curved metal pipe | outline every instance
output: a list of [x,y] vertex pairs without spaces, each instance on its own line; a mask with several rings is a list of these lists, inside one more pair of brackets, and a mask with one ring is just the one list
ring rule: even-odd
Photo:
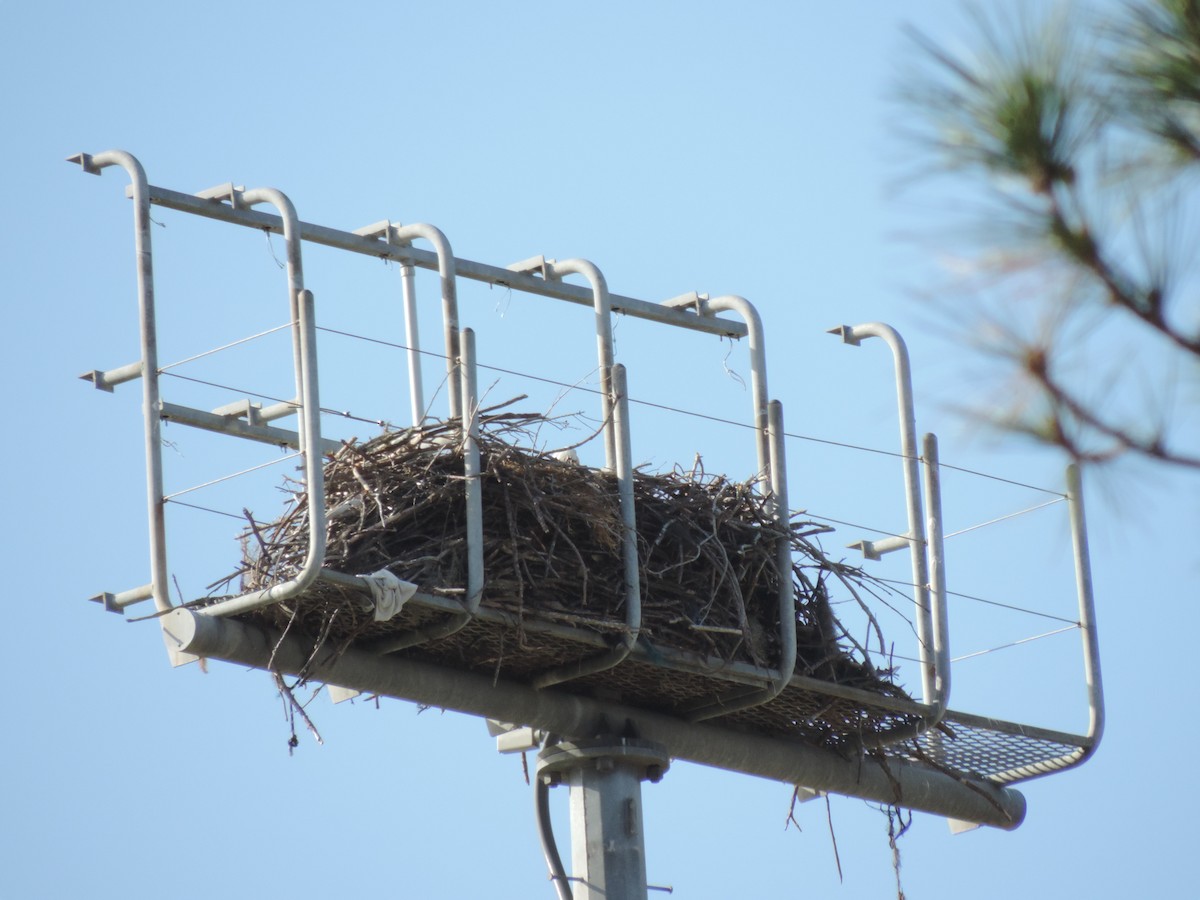
[[456,278],[456,262],[447,238],[441,230],[429,224],[415,223],[416,224],[391,226],[389,234],[392,244],[405,245],[418,238],[428,241],[434,248],[437,258],[442,300],[450,418],[460,418],[463,414],[463,402],[460,373],[458,369],[460,356],[459,329]]
[[320,416],[314,303],[311,291],[301,289],[297,301],[299,331],[301,386],[301,447],[305,476],[305,489],[308,501],[309,537],[306,557],[300,571],[291,579],[262,590],[254,591],[204,608],[198,611],[207,616],[232,616],[294,597],[306,590],[319,576],[324,560],[326,545],[326,520],[323,460],[320,450]]
[[751,367],[751,393],[754,410],[758,475],[758,481],[769,487],[771,482],[769,470],[770,448],[767,434],[768,424],[768,396],[765,348],[765,333],[760,315],[755,307],[743,297],[738,295],[724,295],[714,298],[694,292],[667,300],[663,305],[673,309],[693,308],[699,316],[714,318],[716,313],[725,311],[736,312],[745,321]]
[[[262,203],[267,203],[276,207],[282,219],[286,250],[286,268],[288,284],[290,313],[293,326],[292,335],[296,396],[304,403],[303,335],[299,316],[300,292],[304,290],[304,282],[299,219],[294,206],[286,195],[274,188],[259,188],[235,194],[231,199],[239,204],[249,207]],[[302,423],[300,432],[302,444],[304,439]]]
[[592,289],[597,342],[605,449],[605,467],[609,472],[616,469],[617,442],[613,420],[613,390],[611,382],[611,375],[614,359],[611,319],[611,298],[604,276],[593,263],[579,258],[560,261],[546,261],[545,268],[546,276],[560,280],[566,275],[577,274],[585,277]]
[[112,150],[93,155],[82,153],[70,157],[69,161],[79,162],[84,172],[99,175],[104,168],[118,166],[125,170],[131,179],[135,230],[135,252],[137,259],[137,286],[140,324],[141,368],[145,428],[144,443],[147,466],[147,504],[149,529],[151,588],[156,609],[161,612],[171,609],[166,551],[160,406],[161,402],[158,378],[157,342],[151,241],[148,180],[141,164],[133,155],[121,150]]
[[[1083,487],[1079,465],[1073,464],[1066,469],[1067,495],[1073,550],[1084,668],[1088,692],[1089,723],[1086,735],[1062,735],[1052,739],[1062,743],[1074,743],[1077,749],[1056,758],[1045,759],[1014,767],[996,778],[1000,783],[1013,784],[1030,780],[1079,766],[1094,754],[1103,736],[1105,725],[1105,712],[1090,558],[1083,499]],[[956,712],[952,714],[953,721],[984,728],[1006,727],[1010,733],[1025,734],[1025,727]]]
[[743,297],[738,295],[724,295],[710,299],[699,297],[697,306],[702,314],[713,314],[723,311],[736,312],[746,322],[748,333],[748,347],[751,364],[751,393],[754,407],[758,472],[764,484],[772,485],[770,440],[767,434],[769,421],[765,341],[765,333],[760,315],[755,307]]
[[326,547],[326,527],[323,460],[321,450],[319,386],[315,313],[312,293],[304,288],[300,222],[294,206],[285,193],[273,188],[258,188],[234,194],[231,198],[233,202],[249,207],[262,203],[273,205],[280,214],[286,246],[288,290],[293,324],[293,353],[297,394],[300,403],[299,434],[305,474],[305,490],[308,502],[309,538],[305,560],[299,572],[291,580],[203,608],[203,614],[214,616],[234,615],[294,597],[308,588],[316,579],[323,565]]
[[621,364],[612,367],[611,382],[615,397],[612,422],[617,444],[616,473],[623,534],[622,549],[623,571],[625,584],[626,630],[617,646],[610,651],[560,666],[541,673],[530,680],[532,687],[542,688],[613,668],[625,660],[633,650],[640,634],[641,622],[640,569],[637,545],[634,482],[628,412],[628,394],[625,369]]
[[[694,307],[698,315],[711,317],[720,312],[736,312],[746,323],[751,365],[751,392],[754,411],[758,476],[768,489],[771,508],[783,528],[790,529],[782,406],[768,401],[764,329],[760,315],[752,303],[740,295],[723,295],[713,299],[695,292],[667,301],[664,305],[674,308]],[[688,716],[693,722],[749,708],[771,700],[784,690],[794,674],[797,655],[794,587],[791,578],[791,556],[790,539],[784,538],[779,541],[777,564],[780,573],[779,606],[781,661],[779,668],[773,671],[771,685],[749,693],[733,693],[722,695],[689,711]]]
[[840,335],[844,342],[858,347],[863,339],[878,337],[887,343],[892,352],[894,362],[905,489],[908,515],[908,533],[897,541],[862,542],[860,546],[867,558],[879,559],[882,553],[908,546],[910,550],[915,604],[917,608],[916,625],[921,662],[922,694],[925,704],[936,703],[936,690],[933,657],[933,625],[928,588],[929,578],[921,489],[910,361],[906,345],[896,329],[882,323],[872,322],[853,326],[839,326],[829,332]]

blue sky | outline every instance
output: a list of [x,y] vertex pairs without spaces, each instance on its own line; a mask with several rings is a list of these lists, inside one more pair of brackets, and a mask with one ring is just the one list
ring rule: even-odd
[[[138,391],[94,392],[74,376],[137,358],[132,236],[123,175],[85,176],[62,160],[73,152],[123,148],[140,157],[153,184],[188,192],[227,182],[285,190],[303,219],[349,230],[383,219],[437,224],[462,257],[502,265],[537,254],[592,259],[616,292],[658,301],[692,290],[746,295],[766,319],[769,375],[791,432],[892,450],[896,444],[890,362],[882,345],[849,350],[823,332],[836,324],[886,320],[909,339],[918,385],[918,426],[941,435],[943,461],[1058,488],[1062,460],[982,431],[950,410],[994,395],[965,348],[947,341],[935,310],[915,297],[936,280],[938,202],[954,198],[954,189],[896,191],[916,152],[899,138],[904,116],[888,100],[905,68],[904,22],[950,39],[956,3],[876,0],[860,4],[230,4],[0,4],[3,144],[9,164],[3,261],[8,319],[0,361],[10,396],[3,453],[7,489],[8,650],[0,659],[8,694],[0,752],[0,895],[15,897],[311,897],[379,892],[402,896],[550,897],[519,760],[497,755],[480,721],[391,701],[311,708],[326,744],[307,739],[289,759],[280,704],[266,675],[219,664],[170,670],[155,626],[105,614],[85,598],[147,581]],[[920,814],[901,844],[908,897],[1186,893],[1197,791],[1185,755],[1197,731],[1191,714],[1200,490],[1196,478],[1123,466],[1092,479],[1088,496],[1109,722],[1098,756],[1078,770],[1027,785],[1028,821],[1014,833],[983,830],[951,838],[943,821]],[[680,764],[645,794],[649,880],[687,898],[750,896],[886,897],[895,885],[884,817],[859,801],[834,798],[831,813],[845,880],[839,885],[823,803],[800,808],[801,832],[786,830],[787,786]],[[166,357],[172,360],[281,322],[285,308],[281,241],[156,210],[155,248]],[[1070,616],[1073,602],[1062,505],[957,539],[948,548],[952,589]],[[622,318],[615,334],[634,397],[736,419],[746,415],[745,348]],[[1070,730],[1086,726],[1076,633],[956,664],[954,707]],[[594,348],[588,313],[477,286],[462,287],[463,318],[479,330],[481,361],[573,383],[592,375]],[[885,529],[903,525],[896,461],[798,440],[788,445],[792,506]],[[305,267],[323,325],[397,337],[398,272],[379,263],[306,248]],[[754,467],[748,433],[643,409],[635,415],[634,456],[659,468],[693,462],[743,479]],[[329,405],[400,419],[407,407],[394,356],[332,341],[322,347]],[[237,563],[236,526],[219,517],[180,510],[172,520],[172,571],[193,595]],[[1038,503],[1037,494],[956,473],[946,478],[948,528],[959,528]],[[951,608],[954,652],[985,649],[1047,629],[964,602]],[[168,431],[171,487],[180,488],[244,464],[241,451]],[[203,501],[267,514],[285,465],[254,484]],[[267,342],[223,371],[287,379],[286,347]],[[485,385],[497,401],[521,392],[548,406],[560,393],[497,373]],[[825,541],[829,550],[862,536],[851,528]],[[566,395],[560,408],[585,409],[592,399]],[[422,339],[437,346],[432,313]],[[1118,353],[1119,335],[1094,352]]]

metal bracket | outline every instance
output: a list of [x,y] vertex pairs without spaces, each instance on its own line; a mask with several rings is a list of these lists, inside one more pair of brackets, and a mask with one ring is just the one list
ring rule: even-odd
[[370,238],[381,239],[389,245],[394,245],[393,236],[394,226],[400,223],[394,223],[389,219],[384,219],[367,226],[354,230],[352,233],[358,236]]
[[583,768],[594,768],[602,772],[611,770],[618,764],[638,771],[641,779],[657,784],[669,768],[670,757],[665,747],[653,742],[632,738],[612,736],[602,736],[590,740],[566,741],[544,748],[538,756],[537,775],[552,786],[564,782],[564,773]]
[[87,153],[80,152],[68,157],[66,161],[79,164],[84,172],[90,174],[97,175],[101,175],[101,169],[94,165],[92,155]]
[[97,389],[112,393],[115,386],[141,377],[143,373],[143,362],[139,361],[105,371],[95,370],[81,374],[79,378],[86,381],[90,381]]
[[949,827],[950,833],[955,835],[964,833],[975,830],[983,826],[979,823],[951,818],[946,820]]
[[219,202],[228,201],[233,209],[245,209],[246,205],[241,201],[241,196],[245,191],[245,185],[234,185],[231,181],[196,193],[195,196],[201,199],[210,200]]
[[212,414],[226,418],[244,418],[249,426],[259,426],[264,424],[262,414],[262,403],[254,402],[247,398],[213,409]]
[[114,594],[109,592],[103,592],[90,598],[89,601],[100,603],[107,612],[123,613],[125,607],[153,598],[153,584],[148,584],[139,587]]
[[848,549],[861,551],[865,559],[877,561],[881,560],[884,554],[907,548],[913,545],[913,539],[908,536],[895,535],[878,540],[861,540],[846,545]]
[[833,328],[827,329],[827,333],[838,335],[844,343],[853,346],[861,346],[861,337],[856,335],[853,326],[841,325]]
[[827,795],[827,792],[807,787],[796,785],[794,788],[796,801],[799,803],[806,803]]
[[327,684],[326,687],[331,700],[335,704],[341,703],[355,698],[361,695],[360,691],[331,684]]
[[553,266],[556,261],[552,259],[548,260],[541,254],[509,265],[505,269],[522,274],[533,275],[540,275],[543,280],[549,281],[556,277],[553,271]]
[[526,726],[518,726],[493,720],[487,720],[487,726],[490,734],[496,738],[497,751],[502,754],[523,753],[539,748],[546,738],[545,732]]
[[705,315],[704,303],[710,299],[709,294],[692,291],[663,301],[661,305],[668,308],[694,311],[698,315]]

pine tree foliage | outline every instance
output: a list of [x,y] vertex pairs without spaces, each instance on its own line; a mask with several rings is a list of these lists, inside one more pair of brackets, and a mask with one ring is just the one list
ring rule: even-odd
[[1199,243],[1188,227],[1200,210],[1200,0],[1133,0],[1118,7],[1054,7],[972,6],[967,41],[951,48],[914,33],[919,68],[901,98],[931,171],[974,183],[983,202],[958,211],[972,224],[970,244],[956,271],[970,273],[956,287],[970,287],[969,302],[958,306],[976,344],[988,350],[1020,382],[988,416],[1008,428],[1061,447],[1078,460],[1096,463],[1131,454],[1170,466],[1200,469],[1200,305],[1192,270],[1200,260]]

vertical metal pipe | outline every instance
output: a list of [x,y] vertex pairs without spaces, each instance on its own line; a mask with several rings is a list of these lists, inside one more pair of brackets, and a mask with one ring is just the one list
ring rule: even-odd
[[569,772],[569,801],[572,837],[572,869],[577,879],[573,891],[574,900],[646,900],[647,886],[640,775],[633,767],[610,764],[606,767],[597,765],[581,766]]
[[605,466],[608,471],[615,471],[617,452],[615,430],[613,420],[613,393],[611,381],[611,374],[614,358],[611,318],[611,299],[605,278],[598,268],[591,262],[579,258],[547,263],[547,270],[553,277],[561,279],[564,275],[577,274],[587,278],[593,292],[599,366],[602,419],[604,423]]
[[773,697],[785,689],[794,672],[797,658],[795,593],[792,576],[791,531],[785,449],[785,440],[782,403],[773,400],[769,406],[769,469],[771,480],[772,508],[778,525],[784,533],[777,543],[778,590],[781,650],[780,675],[774,689]]
[[432,244],[437,255],[443,310],[443,325],[447,363],[447,390],[449,397],[450,419],[461,417],[463,407],[461,378],[459,370],[460,352],[459,342],[460,338],[456,280],[457,267],[450,245],[443,232],[434,226],[422,223],[416,223],[411,225],[393,226],[390,235],[392,244],[406,244],[419,237]]
[[479,441],[480,431],[478,385],[475,339],[473,329],[462,329],[460,343],[462,354],[462,394],[465,402],[463,428],[468,577],[467,590],[467,620],[478,611],[485,582],[484,566],[481,467]]
[[784,428],[782,406],[778,401],[772,401],[768,406],[769,426],[769,461],[768,470],[771,480],[771,509],[779,525],[785,532],[777,544],[778,602],[780,653],[779,668],[772,673],[772,685],[747,693],[731,693],[719,696],[686,712],[689,721],[701,721],[760,705],[774,699],[786,688],[794,673],[797,657],[795,597],[792,576],[789,503],[787,489]]
[[384,654],[395,652],[455,634],[467,625],[479,610],[486,579],[483,548],[484,540],[482,505],[481,463],[479,445],[479,405],[475,337],[472,329],[463,329],[456,344],[462,352],[461,366],[456,362],[455,370],[461,373],[461,390],[464,401],[464,417],[461,423],[464,463],[467,551],[467,593],[463,611],[454,614],[444,621],[414,629],[380,640],[371,646],[372,652]]
[[147,468],[146,480],[152,593],[156,609],[161,612],[171,609],[166,550],[159,382],[157,344],[148,183],[143,167],[134,156],[124,151],[112,150],[93,155],[81,153],[69,159],[79,163],[85,172],[99,175],[104,168],[118,166],[124,169],[131,179],[135,232],[135,253],[137,261],[137,287],[139,308],[144,427],[144,445]]
[[613,413],[613,430],[617,449],[616,472],[623,535],[622,556],[625,591],[625,610],[626,630],[618,646],[609,651],[559,666],[541,673],[529,681],[535,688],[543,688],[615,667],[627,658],[636,644],[640,633],[641,620],[640,567],[637,545],[634,480],[628,407],[628,392],[624,365],[616,365],[612,367]]
[[407,364],[410,387],[410,402],[412,425],[416,427],[421,425],[425,416],[424,392],[420,354],[420,340],[414,282],[414,266],[402,263],[400,267],[402,286],[402,292],[407,350]]
[[1067,468],[1068,500],[1083,647],[1085,676],[1088,687],[1089,715],[1088,737],[1090,745],[1085,752],[1084,758],[1092,753],[1102,737],[1105,721],[1103,690],[1092,578],[1084,507],[1082,479],[1079,466],[1073,464]]
[[614,365],[612,375],[614,433],[617,451],[616,470],[623,535],[622,555],[624,571],[627,634],[622,639],[626,656],[637,642],[641,626],[640,570],[637,537],[635,502],[634,468],[632,463],[631,434],[629,416],[629,396],[626,370],[623,365]]
[[934,694],[925,701],[935,708],[924,724],[925,729],[933,727],[943,718],[948,707],[951,685],[951,673],[948,618],[938,442],[935,434],[927,433],[923,439],[925,505],[928,521],[927,533],[928,567],[930,574],[930,595],[932,607],[933,677]]

